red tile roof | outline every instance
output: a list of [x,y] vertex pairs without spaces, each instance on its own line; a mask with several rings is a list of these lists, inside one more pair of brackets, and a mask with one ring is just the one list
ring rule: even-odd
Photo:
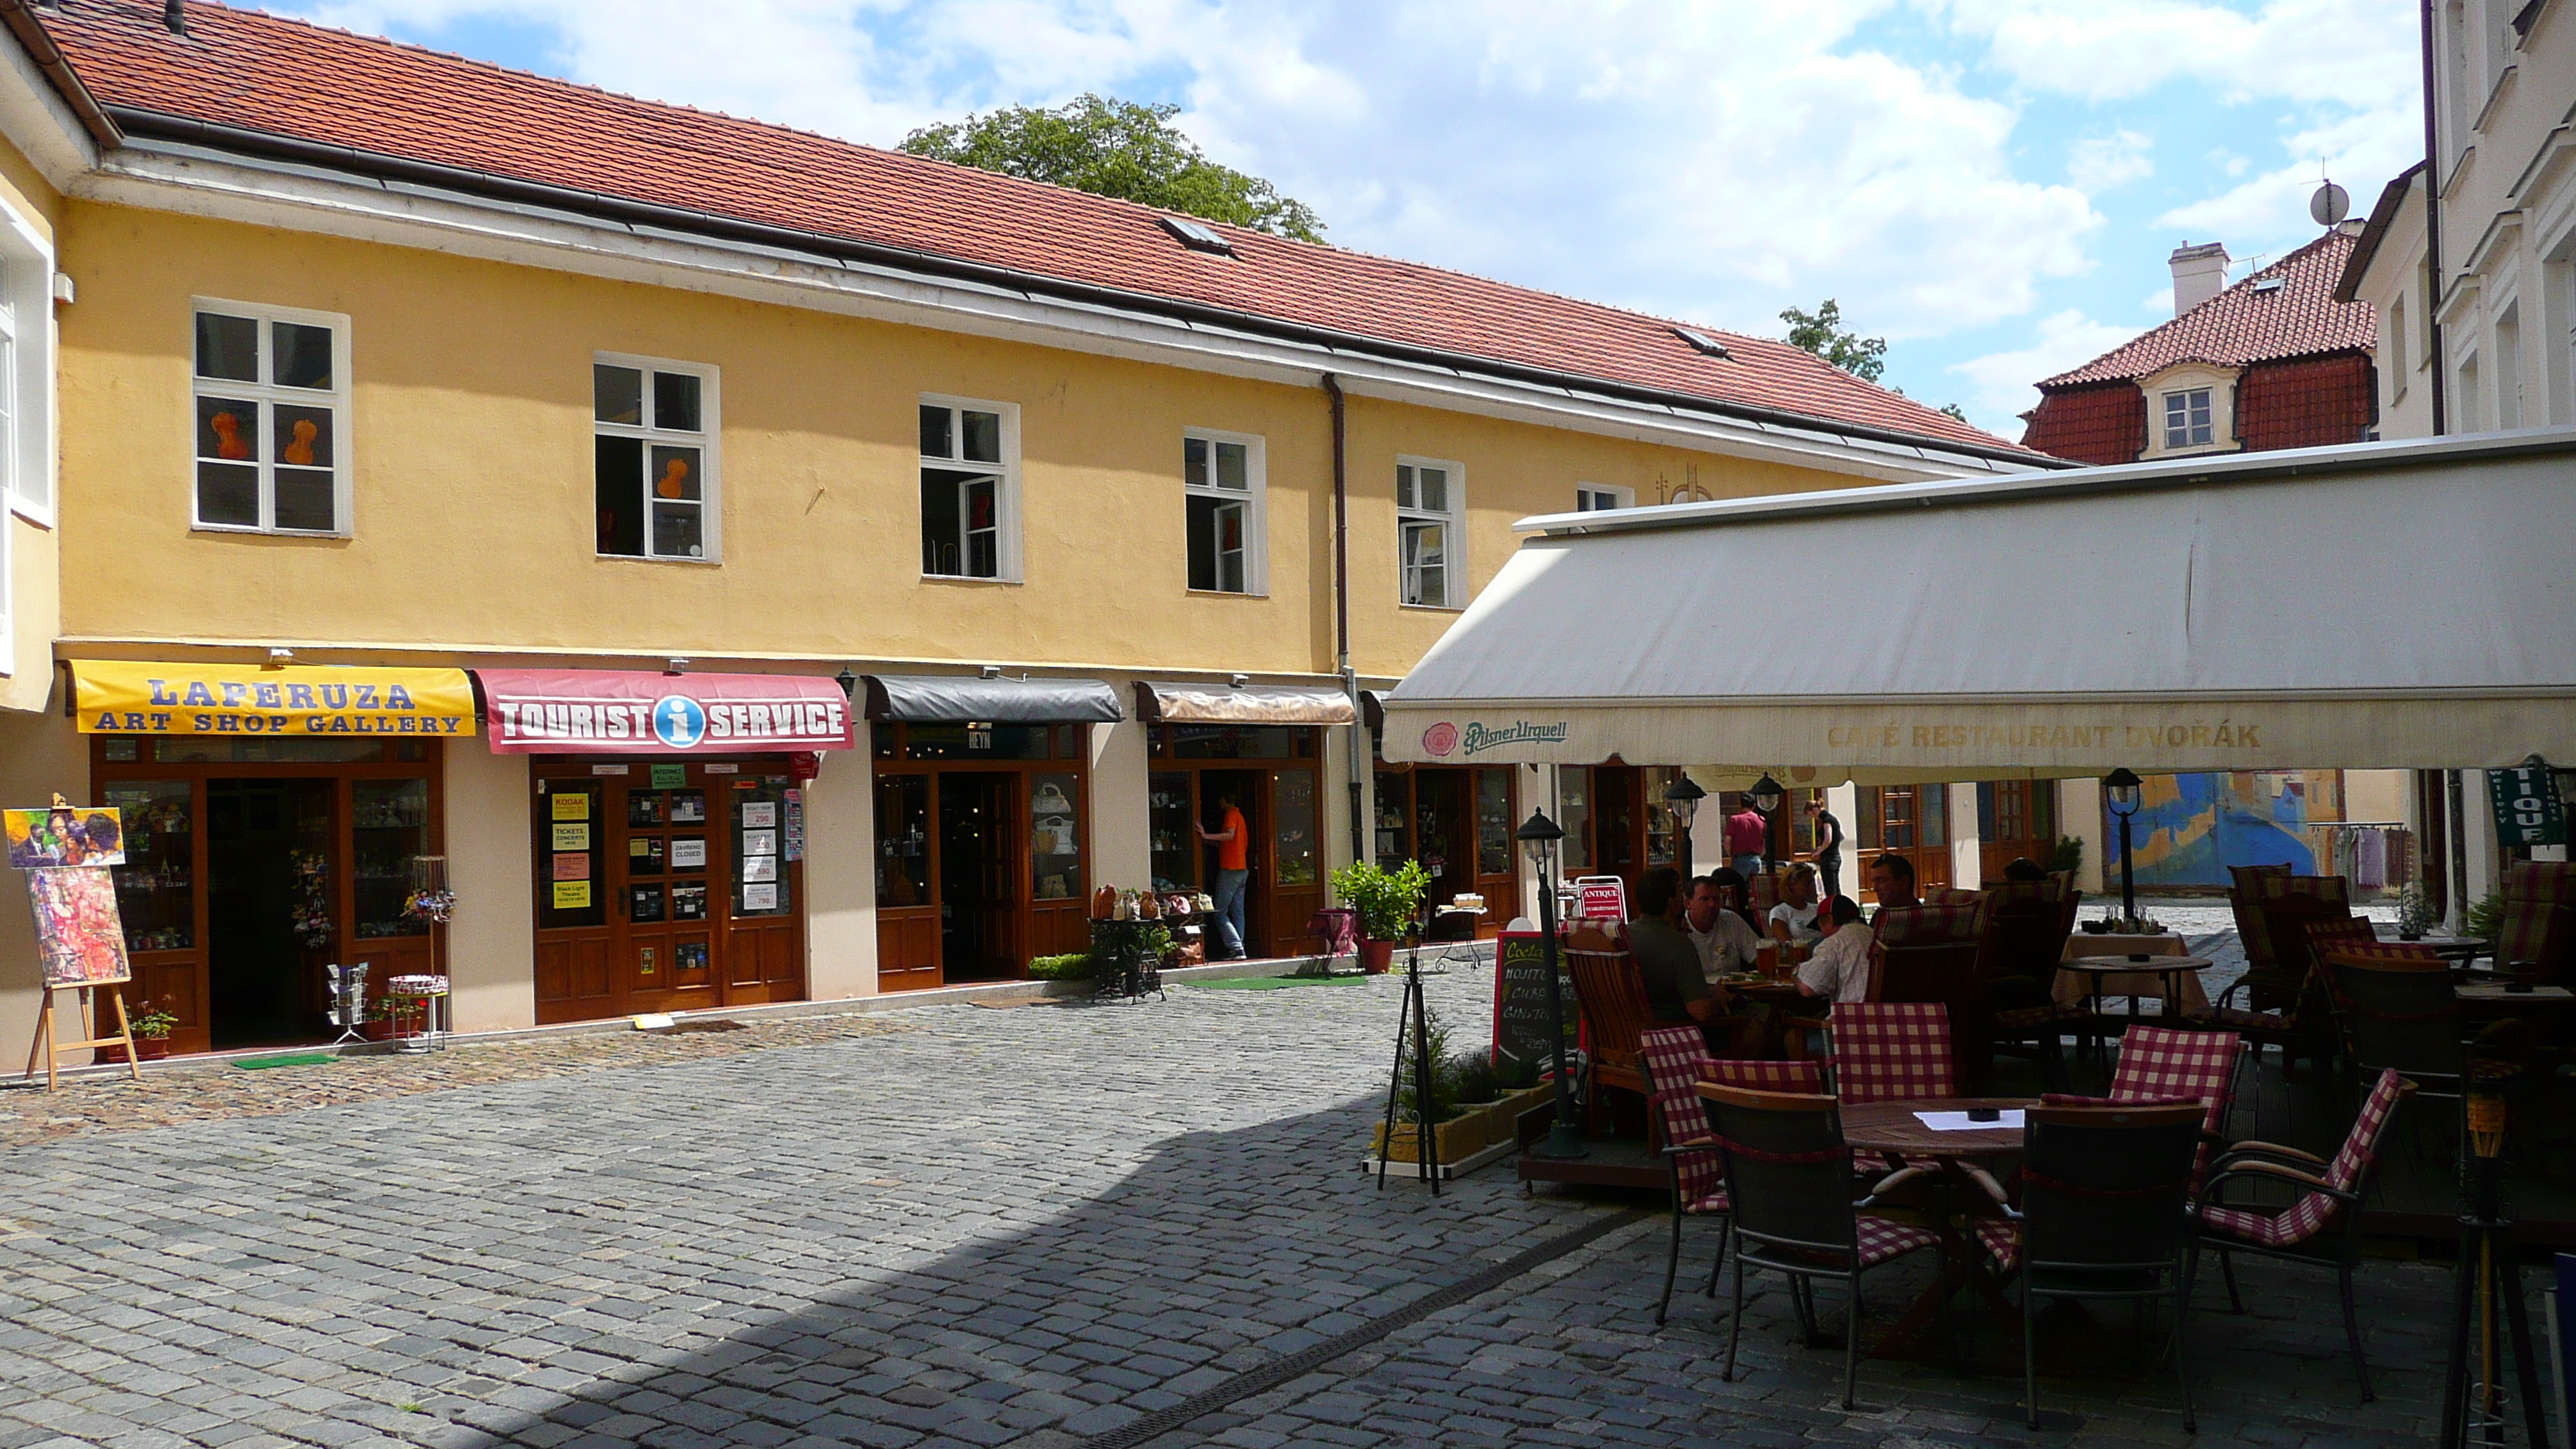
[[[2081,367],[2039,382],[2042,390],[2145,377],[2177,363],[2196,361],[2231,367],[2286,358],[2373,349],[2376,336],[2375,311],[2365,302],[2336,302],[2333,294],[2355,239],[2332,230],[2181,315]],[[2257,283],[2277,276],[2284,285],[2273,291],[2255,291]]]
[[1224,226],[1234,259],[1188,251],[1158,226],[1154,209],[737,118],[633,98],[295,20],[189,0],[184,37],[164,28],[160,0],[71,0],[40,14],[81,78],[104,106],[163,115],[948,258],[1388,342],[1971,447],[2018,454],[2018,446],[1834,368],[1785,342],[1705,328],[1734,354],[1731,360],[1706,357],[1670,333],[1670,321],[1441,269]]
[[2144,395],[2133,383],[2117,382],[2071,387],[2045,394],[2039,406],[2027,415],[2030,423],[2021,440],[2024,446],[2072,461],[2095,466],[2136,462],[2144,448],[2146,425]]

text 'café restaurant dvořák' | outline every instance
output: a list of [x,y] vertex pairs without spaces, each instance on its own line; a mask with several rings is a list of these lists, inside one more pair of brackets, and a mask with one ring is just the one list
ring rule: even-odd
[[377,668],[79,661],[72,664],[74,720],[89,740],[93,799],[122,811],[128,847],[116,888],[136,977],[131,996],[172,1013],[174,1052],[310,1040],[324,1031],[328,963],[367,963],[371,981],[432,970],[432,924],[406,911],[418,859],[450,856],[449,778],[481,732],[488,756],[527,755],[526,846],[504,834],[466,845],[502,854],[525,848],[532,866],[532,933],[523,958],[537,1023],[794,999],[804,996],[806,792],[824,753],[852,747],[851,705],[835,681],[811,676],[680,674],[596,670]]

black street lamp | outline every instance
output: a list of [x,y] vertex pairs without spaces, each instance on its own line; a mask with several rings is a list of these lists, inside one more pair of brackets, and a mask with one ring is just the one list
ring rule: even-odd
[[1693,840],[1690,832],[1697,808],[1706,795],[1706,790],[1677,768],[1675,781],[1663,791],[1663,797],[1677,824],[1676,850],[1681,877],[1686,882],[1692,878]]
[[1555,882],[1557,850],[1566,833],[1539,809],[1516,831],[1537,872],[1542,949],[1547,987],[1550,1046],[1556,1091],[1554,1120],[1545,1144],[1528,1150],[1531,1156],[1570,1159],[1589,1155],[1575,1113],[1575,1098],[1565,1056],[1565,1010],[1559,967]]
[[2103,780],[2106,804],[2119,821],[2123,923],[2122,931],[2130,930],[2137,919],[2134,890],[2134,877],[2131,844],[2131,819],[2140,806],[2142,779],[2124,767],[2116,769]]

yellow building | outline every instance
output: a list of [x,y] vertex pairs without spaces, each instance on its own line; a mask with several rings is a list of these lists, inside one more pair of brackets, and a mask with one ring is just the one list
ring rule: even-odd
[[[314,1037],[326,962],[429,970],[428,928],[401,913],[417,856],[448,861],[458,907],[437,943],[467,1029],[1016,977],[1030,956],[1082,947],[1098,887],[1213,889],[1224,796],[1245,816],[1252,948],[1297,949],[1330,868],[1363,849],[1440,856],[1456,891],[1521,890],[1497,833],[1534,805],[1535,774],[1420,770],[1381,801],[1362,714],[1492,576],[1532,513],[2020,470],[2045,461],[1767,339],[1737,336],[585,88],[214,5],[91,1],[62,9],[10,6],[0,97],[0,287],[8,306],[8,647],[0,693],[0,804],[39,804],[52,790],[127,812],[119,898],[140,987],[179,1016],[183,1050]],[[11,886],[0,903],[0,1032],[27,1030],[39,992],[28,919]],[[386,670],[446,671],[396,706]],[[1796,576],[1746,581],[1748,622]]]

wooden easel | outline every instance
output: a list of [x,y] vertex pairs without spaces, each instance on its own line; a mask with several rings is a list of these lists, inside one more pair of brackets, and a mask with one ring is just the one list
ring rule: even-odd
[[[122,981],[45,987],[43,1007],[24,1078],[32,1079],[39,1054],[45,1058],[48,1093],[56,1090],[59,1058],[62,1053],[121,1044],[132,1079],[140,1082],[139,1067],[121,989]],[[91,1030],[98,1008],[91,993],[98,989],[107,989],[118,1020],[117,1034],[73,1041],[59,1040],[55,1024],[56,992],[64,990],[79,991],[78,1019],[84,1032]]]

